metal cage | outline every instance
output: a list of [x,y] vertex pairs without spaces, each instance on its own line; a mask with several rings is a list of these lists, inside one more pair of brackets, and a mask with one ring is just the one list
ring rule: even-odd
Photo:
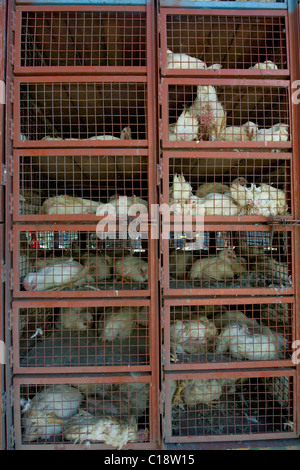
[[291,125],[289,87],[289,81],[281,80],[266,81],[262,80],[218,79],[195,79],[182,77],[179,82],[177,78],[162,78],[161,83],[162,111],[162,123],[161,136],[163,148],[233,148],[238,150],[246,148],[256,149],[281,148],[291,148]]
[[175,442],[179,443],[227,441],[240,441],[260,439],[280,439],[296,437],[296,411],[294,406],[295,386],[295,371],[289,370],[278,371],[260,370],[253,371],[234,371],[194,373],[179,373],[166,375],[164,388],[165,400],[165,421],[164,436],[167,443]]
[[255,302],[250,298],[187,300],[165,299],[163,306],[164,338],[164,370],[198,370],[227,369],[229,365],[233,369],[246,369],[258,367],[293,367],[292,357],[294,352],[292,346],[295,336],[295,312],[294,299],[290,297],[279,299],[275,298],[256,298]]
[[238,11],[222,10],[214,12],[207,10],[162,8],[160,13],[161,37],[161,66],[162,74],[168,76],[183,75],[198,76],[215,76],[220,74],[225,77],[230,75],[235,76],[244,75],[250,78],[265,77],[269,79],[289,75],[289,60],[287,39],[287,11],[254,11],[244,10]]
[[164,151],[161,162],[164,177],[163,182],[163,203],[170,206],[171,215],[204,216],[207,222],[247,221],[264,222],[271,217],[280,217],[288,221],[294,213],[294,194],[292,180],[292,155],[288,153],[276,153],[264,152],[260,153],[244,152],[240,158],[241,153],[225,152],[199,152],[195,153]]
[[146,448],[150,446],[153,438],[153,423],[151,410],[152,402],[152,393],[148,376],[141,376],[134,381],[126,376],[109,376],[93,378],[88,377],[32,378],[14,380],[14,398],[15,430],[15,443],[17,450],[34,449],[82,449],[87,448],[95,449],[124,448],[131,449]]
[[150,300],[133,300],[111,301],[107,300],[98,300],[80,301],[56,301],[30,302],[30,306],[23,302],[14,302],[12,311],[13,317],[12,329],[13,333],[13,346],[14,352],[13,361],[14,373],[38,374],[47,372],[52,374],[59,373],[92,373],[97,369],[97,373],[138,372],[151,372],[151,362],[150,348],[152,333],[151,329],[153,314]]
[[146,42],[147,32],[146,7],[130,6],[93,6],[87,6],[83,9],[77,6],[59,6],[54,8],[45,6],[34,7],[16,7],[16,59],[14,69],[15,74],[56,73],[92,73],[96,72],[102,74],[145,74],[147,65],[147,47]]
[[170,232],[165,227],[162,234],[163,241],[162,268],[164,295],[188,296],[201,295],[236,295],[237,289],[239,295],[293,295],[295,283],[293,275],[293,230],[289,227],[275,227],[271,231],[269,227],[256,225],[203,225],[203,222],[186,224],[182,224],[182,216]]

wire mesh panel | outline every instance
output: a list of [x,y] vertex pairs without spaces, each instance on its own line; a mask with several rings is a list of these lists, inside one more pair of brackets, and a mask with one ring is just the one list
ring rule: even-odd
[[216,79],[206,80],[182,78],[179,85],[178,79],[162,79],[162,141],[163,147],[190,148],[205,147],[232,148],[241,149],[247,147],[261,148],[276,147],[284,148],[291,147],[288,81],[276,81],[268,82],[260,80],[240,80]]
[[166,442],[182,442],[228,440],[254,440],[259,438],[272,439],[296,436],[296,416],[294,404],[295,382],[295,373],[291,371],[274,372],[264,371],[254,371],[250,372],[240,372],[177,374],[166,376],[165,390],[166,400],[166,413],[165,436]]
[[29,308],[26,304],[17,303],[13,305],[14,318],[13,337],[15,351],[14,358],[14,368],[15,374],[22,371],[28,373],[65,371],[82,372],[82,367],[87,371],[92,372],[97,365],[97,372],[120,371],[136,370],[141,371],[149,370],[150,362],[149,347],[150,329],[149,325],[150,311],[150,301],[106,301],[48,302],[39,302],[31,303]]
[[286,12],[272,12],[268,14],[260,12],[242,11],[237,14],[230,11],[216,14],[203,10],[162,9],[160,14],[161,24],[162,74],[167,75],[182,74],[197,75],[210,73],[214,75],[218,73],[226,75],[230,70],[252,76],[257,75],[277,76],[288,70],[287,37],[287,19]]
[[38,147],[111,146],[118,147],[147,146],[147,90],[146,77],[137,78],[129,77],[105,77],[91,77],[87,78],[77,77],[46,77],[42,79],[34,78],[15,79],[15,102],[14,107],[15,135],[14,142],[15,146],[29,147],[38,141]]
[[256,367],[258,362],[267,366],[272,363],[275,367],[293,366],[292,362],[294,330],[293,326],[295,317],[293,298],[283,299],[270,299],[263,298],[254,300],[250,299],[231,299],[192,301],[164,300],[164,344],[165,370],[192,369],[207,369],[228,368],[228,363],[233,368],[242,368]]
[[24,73],[46,72],[58,70],[62,72],[86,72],[93,66],[98,73],[118,72],[135,73],[146,72],[146,7],[99,7],[88,7],[83,8],[70,7],[55,7],[55,10],[45,7],[38,10],[29,7],[17,8],[16,19],[16,54],[15,73]]
[[237,153],[229,152],[196,153],[190,154],[186,153],[163,152],[163,201],[170,206],[171,214],[178,215],[217,217],[225,222],[231,217],[247,217],[261,219],[277,216],[287,216],[293,213],[292,206],[293,192],[291,184],[291,154],[276,153],[276,160],[273,153],[251,153],[243,154],[243,158],[236,158]]
[[150,405],[150,383],[148,377],[141,377],[135,381],[120,376],[116,377],[91,378],[31,379],[15,380],[14,384],[15,396],[16,449],[29,449],[33,447],[43,449],[51,449],[58,446],[62,449],[85,448],[109,448],[120,449],[125,447],[130,448],[141,448],[151,441],[152,427]]
[[106,211],[117,213],[126,201],[128,215],[134,215],[134,209],[138,213],[148,211],[148,158],[146,150],[139,149],[138,151],[126,149],[117,152],[110,149],[104,150],[92,149],[86,152],[78,150],[69,151],[59,150],[43,152],[36,150],[24,150],[20,152],[15,152],[14,191],[14,200],[15,204],[14,215],[14,220],[49,220],[53,219],[72,220],[81,220],[99,217]]
[[183,225],[181,221],[174,230],[169,233],[165,227],[163,235],[163,282],[165,295],[209,295],[228,295],[233,294],[246,295],[263,294],[285,295],[293,293],[294,285],[292,270],[293,249],[291,229],[276,229],[263,226],[243,226],[207,225],[203,226]]
[[104,230],[106,223],[105,219],[102,224],[96,226],[84,225],[74,228],[68,226],[56,225],[52,229],[48,226],[29,227],[15,226],[14,241],[14,293],[16,297],[81,297],[84,292],[84,297],[143,296],[149,295],[148,268],[148,240],[142,238],[138,231],[135,238],[129,234],[127,226],[119,230],[116,225],[116,232]]

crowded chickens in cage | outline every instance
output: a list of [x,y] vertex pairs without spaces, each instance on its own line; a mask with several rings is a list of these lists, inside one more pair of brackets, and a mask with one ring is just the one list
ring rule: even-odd
[[[215,362],[248,361],[260,361],[283,360],[290,356],[289,345],[289,327],[280,327],[269,320],[269,313],[272,309],[272,305],[264,305],[248,312],[245,306],[244,311],[234,310],[228,306],[173,307],[170,311],[170,362]],[[276,308],[279,323],[281,310]]]
[[73,444],[84,444],[87,448],[93,443],[104,443],[120,450],[129,442],[146,442],[149,438],[147,418],[147,410],[149,406],[149,394],[147,384],[108,384],[74,385],[48,385],[44,387],[34,387],[34,391],[30,393],[30,388],[21,395],[22,430],[22,438],[25,443],[41,442],[65,442]]
[[230,186],[217,183],[205,183],[199,186],[194,195],[192,185],[186,180],[184,175],[175,174],[173,177],[173,183],[169,189],[169,204],[171,212],[175,215],[180,214],[198,216],[215,216],[258,215],[266,217],[288,214],[288,206],[285,191],[268,184],[258,184],[250,183],[244,178],[235,178],[232,182]]
[[[168,141],[191,142],[210,141],[261,142],[265,144],[269,142],[287,142],[289,139],[289,126],[283,122],[279,122],[268,128],[259,127],[259,124],[251,121],[241,118],[239,126],[228,124],[228,117],[229,111],[225,109],[225,105],[218,97],[217,87],[210,85],[198,85],[196,95],[192,102],[189,106],[185,103],[182,111],[177,118],[175,122],[169,122],[168,135]],[[257,64],[252,68],[257,69],[276,69],[269,60],[262,64]],[[184,56],[182,53],[177,56]]]

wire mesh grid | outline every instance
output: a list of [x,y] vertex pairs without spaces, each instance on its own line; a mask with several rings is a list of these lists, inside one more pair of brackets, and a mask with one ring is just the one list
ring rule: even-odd
[[283,160],[276,153],[276,160],[273,153],[257,155],[251,153],[249,158],[236,158],[236,153],[227,154],[233,158],[224,158],[224,152],[211,155],[207,153],[189,157],[185,154],[175,155],[171,152],[163,153],[164,176],[164,202],[170,206],[170,212],[176,216],[180,214],[198,216],[260,216],[264,217],[279,216],[289,216],[292,212],[291,161],[287,154],[282,154]]
[[134,11],[130,8],[123,7],[122,11],[96,11],[87,7],[85,12],[70,8],[63,11],[40,11],[17,9],[17,54],[18,58],[16,62],[17,70],[25,71],[32,68],[52,68],[70,67],[74,69],[92,67],[97,67],[97,73],[114,67],[125,68],[127,74],[130,67],[137,69],[141,67],[146,67],[146,13],[144,8],[140,8],[140,11]]
[[254,226],[238,227],[234,230],[225,226],[201,226],[191,228],[191,223],[187,229],[180,227],[170,233],[170,238],[164,240],[163,258],[164,280],[164,289],[178,294],[186,291],[194,295],[202,291],[208,293],[207,288],[218,295],[227,294],[232,289],[239,289],[239,294],[255,292],[261,292],[275,289],[277,293],[286,294],[293,289],[292,262],[292,234],[290,229],[280,230]]
[[75,230],[68,227],[56,225],[54,231],[42,226],[37,230],[33,227],[22,230],[22,226],[15,227],[14,267],[16,279],[15,286],[15,295],[28,296],[46,296],[51,292],[56,297],[67,296],[79,296],[84,290],[85,296],[117,296],[121,294],[135,296],[148,294],[148,240],[137,234],[135,238],[131,238],[126,230],[122,232],[107,231],[103,228],[106,224],[106,220],[103,220],[103,226],[81,226]]
[[36,385],[32,380],[29,384],[25,383],[16,386],[16,394],[20,400],[15,403],[16,412],[20,417],[18,424],[18,439],[17,447],[27,447],[33,445],[44,448],[59,444],[70,444],[73,449],[76,443],[88,447],[94,447],[98,444],[120,449],[128,445],[149,442],[150,420],[150,397],[149,382],[130,382],[119,378],[119,380],[81,381],[60,380],[55,383],[51,380],[40,383],[36,378]]
[[19,88],[16,82],[15,119],[15,144],[23,145],[30,141],[36,141],[45,146],[77,146],[81,145],[96,146],[108,146],[113,140],[114,146],[133,146],[135,140],[139,144],[147,140],[147,85],[145,81],[130,81],[129,78],[111,81],[106,77],[104,81],[85,82],[81,79],[75,83],[61,77],[61,81],[43,82],[38,80],[26,82],[21,80]]
[[162,70],[164,74],[176,73],[176,69],[182,73],[199,73],[199,71],[226,70],[241,70],[253,74],[258,71],[271,75],[277,71],[288,69],[286,12],[269,15],[260,12],[243,14],[212,15],[198,11],[162,9],[161,15],[162,30],[161,34],[162,46]]
[[166,383],[166,395],[170,394],[167,411],[166,442],[178,442],[212,440],[234,440],[238,436],[240,440],[257,439],[259,435],[273,439],[295,434],[296,427],[294,409],[293,410],[295,382],[292,373],[272,374],[264,372],[248,374],[240,373],[233,374],[229,372],[221,375],[216,374],[212,377],[201,374],[194,374],[190,379],[187,375],[180,377],[180,374],[176,374],[176,381],[169,377]]
[[149,348],[149,302],[140,303],[135,301],[110,305],[108,301],[98,302],[71,303],[71,306],[56,301],[50,305],[48,301],[29,308],[25,305],[14,307],[14,320],[15,328],[14,333],[15,355],[14,364],[18,370],[35,373],[39,367],[41,371],[47,368],[48,373],[58,369],[67,368],[81,372],[83,366],[92,368],[96,366],[98,372],[102,367],[104,371],[113,369],[120,370],[127,369],[136,366],[139,371],[150,365]]
[[181,302],[168,301],[164,308],[164,317],[165,321],[164,336],[166,363],[170,369],[177,368],[201,367],[206,365],[210,368],[219,368],[222,363],[227,368],[229,363],[237,367],[249,367],[250,362],[257,364],[257,361],[276,361],[277,367],[285,361],[292,361],[293,324],[294,320],[293,304],[284,299],[279,304],[277,299],[272,303],[264,303],[260,298],[255,304],[241,299],[238,304],[230,300],[228,305],[224,299],[216,304],[195,303],[191,305]]
[[16,154],[15,159],[16,166],[14,176],[15,188],[14,192],[16,205],[15,210],[15,218],[19,220],[24,216],[33,216],[32,219],[55,217],[61,215],[71,217],[75,215],[80,216],[94,215],[94,217],[104,215],[105,211],[118,213],[126,201],[128,215],[132,215],[136,212],[147,212],[148,204],[148,159],[146,151],[128,151],[124,150],[118,154],[111,151],[92,150],[83,154],[77,151],[75,155],[71,152],[58,151],[42,155],[37,151],[32,151]]
[[205,142],[211,142],[210,146],[221,147],[231,146],[237,149],[247,147],[265,148],[266,144],[270,147],[286,147],[290,141],[290,130],[289,99],[288,82],[282,81],[270,84],[259,80],[246,81],[236,80],[231,82],[225,79],[207,81],[182,78],[180,85],[175,79],[165,79],[162,84],[162,134],[163,146],[172,147],[201,146]]

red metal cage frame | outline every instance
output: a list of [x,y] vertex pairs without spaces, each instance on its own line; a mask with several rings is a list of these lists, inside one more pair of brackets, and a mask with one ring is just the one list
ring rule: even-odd
[[[209,79],[201,78],[197,79],[193,78],[181,77],[183,78],[162,78],[160,86],[161,103],[163,103],[161,111],[161,136],[163,149],[180,149],[184,148],[191,149],[233,149],[245,149],[249,148],[257,150],[263,148],[266,150],[274,148],[279,149],[287,149],[292,148],[292,141],[284,142],[264,142],[263,145],[259,142],[245,142],[239,141],[233,142],[225,141],[201,141],[197,142],[193,141],[169,141],[169,100],[168,91],[170,85],[180,86],[189,85],[233,86],[252,86],[267,87],[271,88],[272,86],[285,88],[288,92],[289,100],[288,107],[291,108],[290,100],[290,81],[286,80],[260,80],[215,78]],[[292,127],[292,117],[290,114],[290,130]]]
[[[20,387],[23,385],[57,385],[61,384],[73,386],[71,384],[82,384],[86,385],[91,384],[115,384],[122,383],[120,384],[140,383],[149,384],[149,404],[150,410],[154,409],[155,395],[157,392],[156,388],[151,385],[151,375],[143,375],[134,378],[119,374],[121,375],[111,375],[72,377],[68,376],[52,377],[45,378],[41,377],[14,378],[13,382],[14,392],[14,411],[15,433],[15,450],[41,450],[41,448],[49,450],[64,450],[85,449],[84,444],[44,444],[43,446],[36,444],[22,444],[21,420],[20,405]],[[158,438],[156,422],[157,417],[150,411],[149,414],[150,423],[149,436],[149,442],[145,443],[139,443],[127,444],[125,449],[129,450],[157,448]],[[112,449],[112,447],[102,444],[91,444],[91,448],[95,450],[101,450]]]
[[228,305],[248,305],[277,304],[286,303],[292,306],[292,321],[291,328],[293,341],[295,338],[295,326],[296,318],[295,301],[293,297],[285,297],[280,300],[277,298],[255,298],[255,300],[247,298],[235,297],[236,298],[206,299],[201,300],[197,299],[165,299],[163,309],[163,322],[165,326],[164,330],[164,371],[198,371],[203,370],[207,371],[211,370],[238,369],[246,369],[274,367],[293,367],[293,360],[259,361],[248,361],[238,362],[232,361],[229,363],[225,362],[191,363],[178,364],[170,362],[170,329],[165,325],[170,325],[170,308],[174,306],[195,306]]
[[257,16],[272,17],[285,17],[286,38],[288,35],[288,14],[285,10],[280,11],[272,10],[230,10],[189,9],[181,8],[161,8],[159,16],[160,26],[161,48],[161,55],[160,62],[162,75],[170,77],[178,76],[182,77],[189,76],[193,77],[198,76],[214,78],[217,77],[223,78],[230,77],[245,77],[249,79],[262,78],[288,78],[290,73],[290,64],[288,44],[287,45],[287,68],[279,70],[247,70],[239,69],[201,70],[181,69],[173,70],[167,68],[167,22],[166,24],[167,15],[181,15],[204,16],[210,16],[237,17],[253,17]]
[[[28,75],[63,74],[82,74],[87,75],[91,73],[95,73],[103,75],[113,74],[140,75],[145,74],[147,70],[147,66],[133,66],[129,67],[107,66],[101,66],[97,67],[87,66],[76,67],[68,66],[59,66],[25,67],[21,66],[21,20],[22,12],[53,12],[53,7],[49,6],[36,5],[34,6],[16,6],[15,33],[15,50],[14,73],[18,75],[24,74]],[[112,6],[94,6],[86,5],[84,8],[84,12],[123,12],[143,13],[147,13],[147,8],[143,6],[120,6],[116,5]],[[79,6],[65,5],[67,6],[55,6],[55,13],[60,12],[82,12],[83,8]],[[147,25],[145,20],[145,28],[147,31]]]

